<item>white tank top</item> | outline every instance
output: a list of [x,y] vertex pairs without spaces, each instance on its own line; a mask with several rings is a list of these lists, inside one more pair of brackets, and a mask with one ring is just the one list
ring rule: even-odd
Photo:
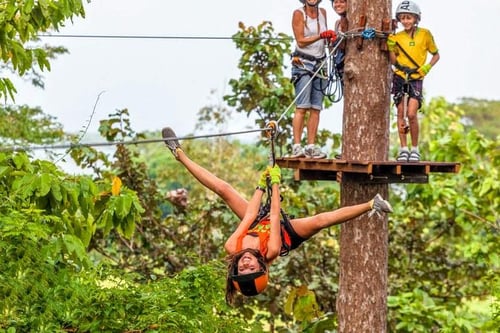
[[[327,30],[326,18],[318,7],[319,15],[319,32],[318,29],[318,19],[314,19],[307,16],[305,12],[303,7],[298,9],[303,13],[306,24],[304,27],[304,37],[308,37],[318,35],[322,32]],[[324,57],[325,53],[325,43],[323,39],[317,41],[306,46],[301,48],[297,44],[296,50],[318,58]]]

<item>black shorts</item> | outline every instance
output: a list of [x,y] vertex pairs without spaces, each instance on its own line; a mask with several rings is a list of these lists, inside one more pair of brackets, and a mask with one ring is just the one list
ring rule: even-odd
[[[398,75],[393,75],[392,89],[393,99],[396,106],[400,104],[402,100],[405,90],[405,80]],[[422,106],[422,102],[423,80],[409,80],[409,86],[407,87],[410,99],[411,98],[417,99],[419,103],[419,110]]]
[[282,249],[281,247],[280,256],[287,256],[288,252],[296,248],[308,239],[306,239],[298,235],[293,228],[288,218],[287,218],[280,221],[281,225]]

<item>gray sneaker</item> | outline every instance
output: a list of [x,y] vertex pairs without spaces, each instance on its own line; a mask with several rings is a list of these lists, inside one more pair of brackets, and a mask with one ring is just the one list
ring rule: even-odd
[[179,142],[175,133],[170,127],[166,127],[162,129],[162,136],[165,141],[166,146],[170,149],[175,158],[178,158],[177,149],[181,149]]
[[378,194],[372,199],[371,204],[372,210],[369,215],[373,215],[376,212],[379,216],[381,212],[388,213],[394,212],[393,211],[392,207],[388,201],[384,200],[380,194]]
[[294,144],[292,148],[292,154],[289,156],[295,158],[306,156],[304,154],[304,150],[300,144]]
[[310,146],[308,146],[304,149],[304,153],[306,157],[316,159],[322,159],[327,157],[326,153],[322,152],[320,148],[318,146],[314,145]]

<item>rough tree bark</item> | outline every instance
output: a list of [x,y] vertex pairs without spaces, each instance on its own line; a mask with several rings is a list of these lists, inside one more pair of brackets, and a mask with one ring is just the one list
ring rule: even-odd
[[[341,226],[340,239],[340,287],[337,304],[339,332],[387,332],[387,279],[388,245],[387,216],[364,215]],[[344,84],[343,140],[342,157],[347,160],[382,161],[387,160],[389,146],[390,68],[386,51],[380,51],[380,39],[364,40],[361,49],[358,49],[357,40],[349,38],[346,44],[346,54]],[[357,29],[361,14],[366,16],[366,27],[372,27],[378,30],[382,30],[382,19],[391,19],[391,0],[349,0],[347,9],[348,30]],[[387,199],[388,191],[388,184],[364,184],[353,182],[352,176],[343,175],[341,186],[341,198],[342,206],[355,204],[369,200],[378,192]]]

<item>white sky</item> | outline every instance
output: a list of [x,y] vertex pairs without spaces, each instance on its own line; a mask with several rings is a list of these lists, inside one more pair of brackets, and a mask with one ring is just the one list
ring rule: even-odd
[[[45,74],[46,90],[39,90],[15,80],[18,90],[15,103],[41,107],[45,112],[57,117],[67,131],[77,132],[85,125],[91,114],[98,95],[105,90],[98,103],[90,131],[96,132],[99,120],[118,109],[129,108],[133,128],[138,131],[160,129],[166,125],[172,126],[180,137],[194,131],[197,111],[204,106],[218,103],[229,90],[227,84],[229,79],[238,77],[237,65],[239,53],[231,40],[114,39],[50,38],[42,40],[52,45],[64,45],[71,52],[52,62],[52,71]],[[265,20],[272,21],[275,31],[292,35],[291,24],[292,11],[300,5],[300,1],[270,0],[239,1],[235,0],[176,0],[94,0],[86,6],[86,18],[76,20],[60,30],[60,34],[99,35],[199,36],[229,37],[238,31],[238,21],[253,27]],[[469,97],[500,100],[500,93],[498,89],[500,49],[499,36],[500,0],[419,0],[418,3],[422,11],[421,26],[432,30],[442,58],[425,80],[426,97],[444,96],[450,103],[461,97]],[[337,104],[323,112],[320,127],[341,132],[342,104]],[[242,116],[231,123],[230,132],[254,126],[254,121]],[[337,17],[329,2],[325,0],[320,5],[327,9],[329,26],[332,27]],[[210,96],[215,88],[215,97]],[[394,8],[399,1],[393,1]]]

